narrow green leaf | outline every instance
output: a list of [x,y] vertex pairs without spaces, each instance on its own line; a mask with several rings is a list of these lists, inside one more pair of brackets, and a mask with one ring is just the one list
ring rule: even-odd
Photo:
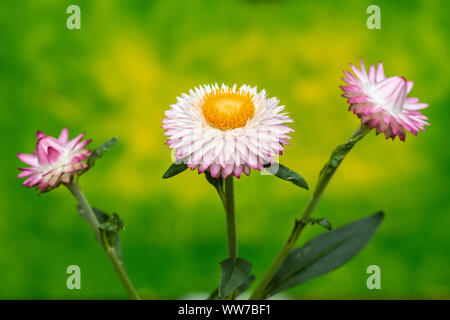
[[104,153],[110,149],[117,144],[118,140],[118,137],[115,137],[102,144],[93,151],[91,155],[88,159],[87,162],[90,168],[91,167],[95,165],[96,160],[102,157]]
[[215,187],[216,189],[218,188],[222,188],[223,184],[223,179],[220,175],[218,178],[213,178],[208,170],[204,172],[205,177],[209,183]]
[[[96,208],[92,208],[97,219],[99,223],[100,224],[101,224],[107,221],[109,217],[109,215],[108,214],[101,210]],[[83,208],[78,204],[77,206],[77,210],[80,215],[84,220],[88,221],[86,217],[86,214]]]
[[182,161],[176,161],[176,162],[172,164],[164,174],[163,177],[165,179],[170,178],[184,171],[188,168],[187,164]]
[[209,183],[213,186],[214,186],[218,193],[219,197],[220,197],[223,204],[225,206],[226,201],[224,193],[224,181],[222,177],[220,176],[216,178],[213,178],[208,170],[204,172],[205,177]]
[[226,297],[232,293],[236,289],[246,282],[249,276],[251,269],[251,264],[245,260],[241,258],[233,259],[229,258],[221,262],[222,271],[221,276],[219,288],[219,297],[222,298]]
[[78,177],[85,173],[91,168],[95,165],[96,161],[103,156],[104,153],[117,144],[118,140],[118,137],[115,137],[97,147],[87,159],[87,161],[88,167],[82,170],[78,173]]
[[97,208],[93,207],[94,214],[96,215],[97,220],[98,220],[100,225],[106,222],[110,217],[111,216],[107,213]]
[[[249,275],[247,279],[242,285],[237,288],[235,297],[237,297],[243,293],[248,289],[255,279],[256,278],[255,275]],[[214,300],[219,299],[219,290],[217,287],[208,297],[206,300]]]
[[[99,227],[100,231],[100,239],[97,240],[106,248],[111,247],[115,249],[119,259],[122,259],[121,249],[119,235],[120,231],[124,229],[125,225],[124,221],[123,221],[116,212],[111,215],[99,209],[94,207],[92,208],[97,219],[100,225]],[[84,211],[81,206],[77,205],[78,211],[82,218],[86,220],[86,215]]]
[[347,262],[363,249],[375,233],[385,215],[382,211],[370,216],[350,223],[332,231],[326,232],[311,240],[302,247],[294,249],[288,256],[268,286],[266,293],[266,297],[293,287],[298,285],[308,280],[325,274],[338,268]]
[[236,293],[236,297],[240,295],[246,291],[251,285],[255,279],[257,277],[254,275],[249,275],[246,281],[240,286],[238,288]]
[[328,219],[324,217],[325,218],[309,218],[307,222],[312,225],[317,224],[323,227],[328,230],[332,230],[332,226]]
[[277,177],[287,181],[289,181],[298,186],[307,190],[309,190],[309,187],[306,181],[301,175],[294,171],[279,163],[275,163],[271,165],[272,164],[268,163],[264,165],[265,169]]
[[319,180],[335,171],[346,155],[354,146],[361,139],[371,130],[370,126],[362,124],[360,128],[355,132],[347,142],[343,144],[336,147],[333,151],[331,156],[329,160],[326,164],[322,169],[319,176]]

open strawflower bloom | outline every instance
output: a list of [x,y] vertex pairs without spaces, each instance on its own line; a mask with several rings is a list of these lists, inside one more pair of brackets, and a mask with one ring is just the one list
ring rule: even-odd
[[238,295],[238,287],[243,284],[235,281],[232,276],[235,268],[239,268],[243,281],[250,279],[251,264],[238,256],[233,177],[240,178],[243,173],[249,176],[251,169],[261,171],[265,168],[277,177],[291,182],[304,189],[309,189],[306,181],[297,173],[274,161],[274,157],[282,154],[291,137],[287,134],[295,131],[286,124],[294,122],[284,111],[285,107],[279,104],[278,99],[266,97],[266,90],[257,91],[256,87],[244,85],[239,88],[235,85],[230,87],[224,84],[220,87],[215,84],[202,86],[182,95],[165,114],[162,128],[166,130],[164,134],[168,137],[166,144],[175,151],[175,162],[166,172],[162,178],[169,178],[189,168],[205,174],[206,179],[216,188],[226,212],[228,251],[228,258],[222,262],[222,276],[220,285],[216,293],[216,297],[233,299]]
[[367,74],[362,58],[360,61],[361,69],[351,65],[354,75],[350,72],[344,71],[346,78],[342,78],[349,85],[341,87],[344,92],[343,97],[347,98],[350,105],[349,109],[361,118],[362,122],[372,128],[376,128],[377,134],[381,133],[385,133],[386,138],[394,139],[397,135],[401,140],[405,140],[405,130],[417,135],[419,130],[425,130],[424,125],[429,125],[425,120],[429,119],[421,113],[420,109],[428,108],[428,104],[420,103],[418,98],[408,97],[413,85],[413,81],[407,81],[404,77],[396,76],[386,78],[384,72],[383,63],[379,62],[378,66],[371,65]]
[[171,109],[165,112],[166,117],[163,121],[163,128],[168,139],[166,144],[175,151],[176,160],[186,159],[187,166],[193,170],[197,168],[200,174],[208,170],[213,178],[221,176],[224,180],[230,175],[240,178],[243,172],[249,176],[251,169],[262,171],[266,163],[273,163],[274,156],[283,153],[285,145],[289,145],[287,140],[292,138],[287,134],[294,131],[286,124],[293,121],[284,111],[284,106],[280,106],[277,98],[267,98],[265,90],[258,92],[256,88],[244,85],[239,88],[235,85],[231,88],[224,84],[220,87],[216,84],[201,86],[182,95],[176,104],[171,105]]

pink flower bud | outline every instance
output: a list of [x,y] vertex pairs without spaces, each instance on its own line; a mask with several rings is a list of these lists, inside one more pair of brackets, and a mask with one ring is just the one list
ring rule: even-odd
[[401,140],[405,140],[405,130],[417,135],[420,130],[425,130],[424,125],[429,125],[426,121],[428,118],[421,113],[420,109],[427,108],[429,104],[419,103],[419,98],[407,97],[413,86],[413,81],[408,81],[402,77],[397,76],[386,78],[381,61],[376,69],[374,65],[370,66],[368,74],[361,58],[361,70],[352,65],[351,66],[354,73],[344,71],[346,78],[342,79],[349,85],[341,87],[344,92],[343,97],[347,98],[350,105],[349,110],[353,111],[363,122],[372,128],[376,128],[377,134],[381,132],[385,133],[385,137],[394,139],[397,135]]
[[69,133],[66,127],[61,132],[60,136],[56,139],[39,131],[37,133],[37,141],[36,150],[31,154],[21,153],[17,155],[19,159],[32,167],[20,168],[21,172],[17,178],[28,178],[22,183],[28,187],[37,186],[42,191],[47,191],[56,187],[63,183],[69,183],[74,175],[76,175],[79,171],[88,167],[88,166],[83,160],[87,159],[91,154],[90,150],[83,148],[91,142],[91,140],[81,141],[85,134],[81,134],[69,142]]

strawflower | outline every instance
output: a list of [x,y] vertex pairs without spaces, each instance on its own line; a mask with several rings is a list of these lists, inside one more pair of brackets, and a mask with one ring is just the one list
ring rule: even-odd
[[165,112],[166,117],[163,121],[164,134],[168,137],[166,144],[175,151],[176,160],[185,159],[189,168],[202,173],[207,170],[213,178],[221,177],[225,180],[228,176],[233,175],[238,178],[244,173],[249,176],[251,169],[262,171],[266,163],[273,163],[274,156],[279,155],[285,150],[284,146],[289,144],[287,140],[292,138],[287,134],[294,131],[286,123],[293,122],[284,111],[284,106],[280,106],[277,98],[267,98],[265,89],[257,93],[257,88],[244,85],[239,88],[235,85],[231,87],[224,85],[220,87],[216,84],[201,86],[182,95],[176,104],[171,105],[171,109]]
[[378,66],[371,65],[367,74],[362,58],[360,62],[361,69],[351,65],[354,74],[348,71],[344,71],[345,77],[343,79],[348,85],[341,87],[344,92],[343,97],[347,98],[350,105],[349,110],[353,111],[357,116],[361,118],[363,124],[367,124],[371,129],[376,128],[377,134],[384,133],[386,137],[394,139],[397,135],[403,142],[405,139],[405,130],[417,135],[420,130],[425,130],[424,125],[429,125],[426,121],[428,118],[422,114],[420,110],[428,107],[428,104],[420,103],[418,98],[408,96],[413,86],[413,81],[408,81],[403,77],[399,76],[395,76],[387,78],[384,73],[383,63],[379,62]]
[[22,172],[17,176],[20,178],[28,178],[22,183],[29,188],[35,186],[37,186],[41,192],[48,191],[57,187],[62,183],[68,184],[74,176],[81,170],[87,168],[87,164],[82,161],[90,157],[91,151],[85,148],[92,140],[81,141],[84,136],[83,133],[69,141],[69,133],[67,128],[64,128],[57,139],[47,135],[39,131],[37,133],[37,143],[35,151],[31,154],[21,153],[17,154],[19,159],[31,167],[19,168]]

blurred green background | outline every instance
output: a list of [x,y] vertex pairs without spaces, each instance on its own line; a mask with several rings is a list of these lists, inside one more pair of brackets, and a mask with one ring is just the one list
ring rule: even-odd
[[[127,298],[89,226],[77,214],[73,198],[64,187],[36,198],[35,192],[20,186],[16,168],[22,166],[15,153],[33,151],[36,129],[56,136],[66,125],[73,136],[84,131],[93,141],[93,147],[116,135],[121,140],[80,183],[92,205],[109,212],[118,212],[128,225],[121,235],[125,262],[132,279],[144,299],[177,298],[191,293],[212,291],[219,281],[220,263],[227,255],[224,211],[215,191],[199,174],[190,171],[169,180],[160,178],[172,161],[160,126],[163,114],[180,94],[197,85],[218,82],[256,85],[279,99],[295,121],[292,144],[280,161],[299,172],[314,186],[319,171],[334,147],[345,140],[360,123],[349,111],[340,91],[342,71],[363,57],[367,64],[383,61],[387,76],[402,75],[415,83],[411,95],[431,105],[424,111],[432,125],[415,137],[408,133],[406,143],[387,141],[371,132],[351,153],[335,176],[315,213],[316,217],[327,217],[336,227],[384,208],[387,215],[379,231],[366,249],[348,264],[334,272],[289,291],[293,298],[450,298],[450,260],[449,141],[447,132],[449,116],[449,40],[448,1],[201,1],[3,1],[0,5],[0,127],[2,139],[0,193],[0,298],[47,298],[52,299]],[[290,233],[294,221],[308,201],[309,193],[280,180],[254,172],[235,183],[240,255],[253,263],[255,274],[260,278]],[[72,264],[80,265],[82,274],[82,290],[69,291],[66,287],[66,267]],[[369,291],[366,286],[366,267],[373,264],[381,266],[381,290]],[[76,3],[81,7],[81,30],[66,29],[66,6]],[[381,6],[381,30],[368,30],[366,9],[371,3]],[[298,244],[324,231],[319,227],[308,227]]]

